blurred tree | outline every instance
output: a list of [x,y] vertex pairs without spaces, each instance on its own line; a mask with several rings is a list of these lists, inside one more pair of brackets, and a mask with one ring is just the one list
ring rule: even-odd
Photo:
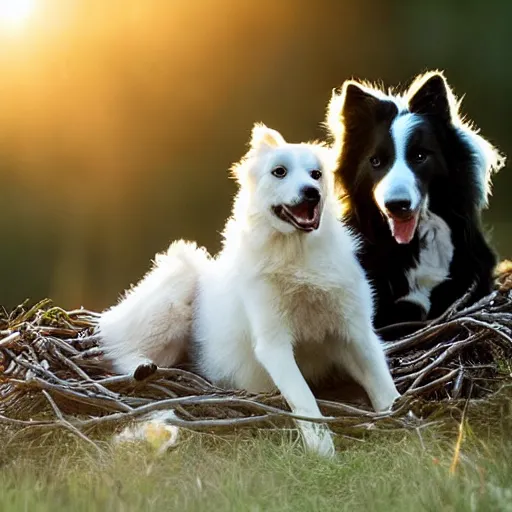
[[[430,68],[442,68],[459,95],[468,94],[462,108],[505,153],[512,153],[512,137],[507,126],[512,107],[508,92],[512,79],[507,52],[512,46],[508,22],[512,14],[511,1],[412,1],[284,0],[275,1],[199,0],[134,0],[90,1],[38,0],[34,14],[17,32],[0,30],[0,187],[2,202],[0,221],[0,303],[10,308],[25,298],[50,296],[66,307],[105,307],[146,271],[154,254],[176,238],[193,238],[215,252],[219,247],[219,232],[228,214],[234,187],[227,170],[243,154],[253,121],[262,121],[282,131],[289,140],[304,140],[324,136],[320,126],[332,88],[353,76],[394,85],[408,82],[415,74]],[[508,232],[512,219],[512,208],[506,192],[512,180],[505,170],[495,178],[495,193],[486,220],[494,229],[494,239],[503,257],[512,253]]]

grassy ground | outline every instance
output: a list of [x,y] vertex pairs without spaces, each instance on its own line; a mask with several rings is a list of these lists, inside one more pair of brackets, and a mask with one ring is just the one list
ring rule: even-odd
[[185,434],[179,444],[167,454],[158,457],[147,446],[133,445],[113,449],[105,442],[106,456],[100,457],[87,446],[64,434],[45,436],[24,433],[0,433],[5,443],[0,454],[0,510],[4,512],[31,511],[167,511],[171,510],[254,511],[290,510],[391,511],[512,511],[512,407],[508,396],[499,406],[467,417],[460,457],[454,475],[450,471],[458,434],[455,421],[417,432],[383,433],[370,432],[362,440],[338,439],[338,456],[333,460],[325,460],[304,454],[302,448],[287,435],[272,433],[240,434],[225,438],[202,434]]

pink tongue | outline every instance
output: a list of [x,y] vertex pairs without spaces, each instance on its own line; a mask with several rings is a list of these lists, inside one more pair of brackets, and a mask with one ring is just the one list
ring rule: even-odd
[[396,220],[392,218],[389,219],[392,234],[396,241],[400,244],[407,244],[411,241],[414,236],[417,221],[417,217],[415,216],[410,219],[411,220],[403,221]]
[[310,220],[312,216],[310,214],[310,205],[306,202],[304,202],[291,208],[290,209],[294,216],[300,219],[305,221]]

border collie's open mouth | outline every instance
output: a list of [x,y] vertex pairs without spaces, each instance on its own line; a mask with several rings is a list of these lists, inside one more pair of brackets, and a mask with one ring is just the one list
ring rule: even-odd
[[273,207],[273,210],[276,216],[282,220],[291,224],[297,229],[308,232],[314,231],[319,228],[321,214],[320,213],[321,207],[320,202],[315,204],[308,201],[304,201],[295,205],[278,205]]
[[406,244],[410,243],[414,236],[418,222],[419,211],[415,211],[406,217],[400,216],[400,217],[389,214],[386,215],[392,235],[398,244]]

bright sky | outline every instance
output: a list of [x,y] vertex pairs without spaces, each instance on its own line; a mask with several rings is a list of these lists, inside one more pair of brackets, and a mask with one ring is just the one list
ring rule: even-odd
[[36,5],[36,0],[0,0],[0,27],[4,30],[18,30],[22,28],[34,12]]

